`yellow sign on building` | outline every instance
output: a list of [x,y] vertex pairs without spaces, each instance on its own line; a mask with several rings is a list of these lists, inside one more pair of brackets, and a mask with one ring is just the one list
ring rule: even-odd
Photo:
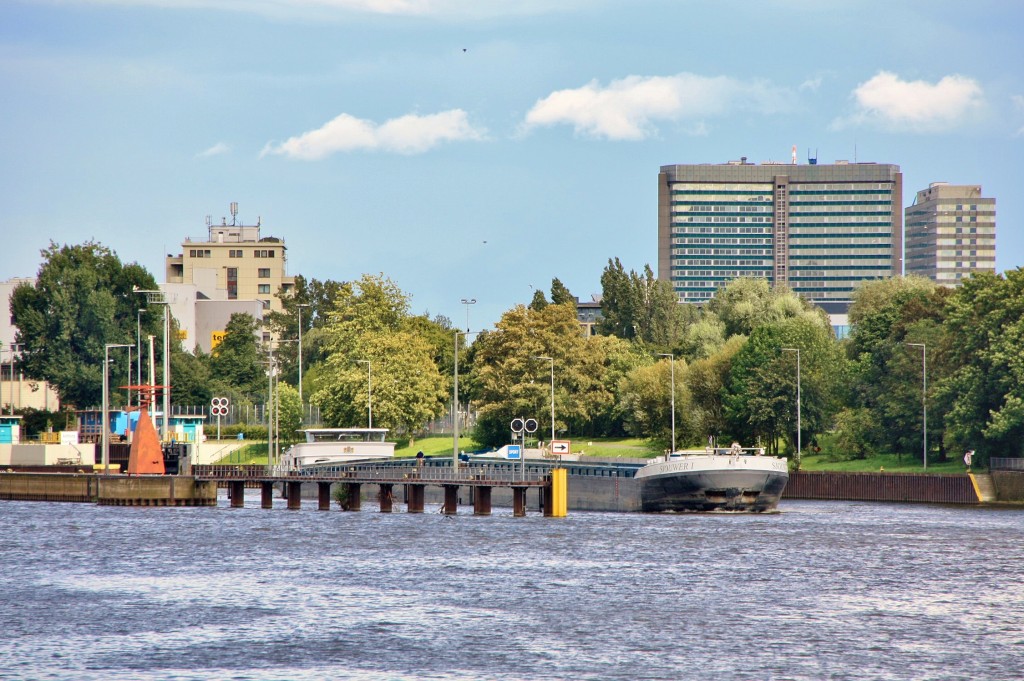
[[211,349],[216,348],[226,336],[226,331],[212,331],[211,334]]

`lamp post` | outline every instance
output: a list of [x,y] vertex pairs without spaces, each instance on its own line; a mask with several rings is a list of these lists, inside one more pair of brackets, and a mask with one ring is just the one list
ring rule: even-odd
[[467,333],[471,332],[470,331],[469,312],[469,306],[477,303],[476,298],[469,299],[463,298],[460,303],[466,305],[467,329]]
[[[452,407],[453,429],[453,477],[457,474],[458,468],[458,441],[459,437],[458,416],[458,406],[459,402],[458,393],[458,340],[460,332],[457,328],[454,332],[453,379],[453,402]],[[468,327],[466,333],[470,333]],[[467,308],[467,317],[468,315],[468,306]]]
[[302,342],[302,334],[303,330],[301,314],[301,308],[306,307],[310,307],[310,304],[297,303],[298,323],[298,391],[300,402],[300,408],[303,408],[303,387],[302,383],[303,367]]
[[797,370],[796,374],[797,382],[797,449],[796,459],[797,469],[799,469],[802,454],[801,411],[801,371],[800,348],[780,348],[784,351],[796,353],[797,363]]
[[554,375],[553,371],[554,367],[554,362],[552,357],[544,356],[535,356],[534,359],[542,360],[546,360],[550,362],[551,378],[550,406],[551,430],[551,440],[552,442],[556,439],[555,428],[554,399]]
[[163,333],[163,389],[163,416],[161,423],[160,435],[162,440],[166,435],[169,422],[170,405],[169,349],[169,304],[163,291],[157,290],[143,290],[133,287],[133,292],[147,295],[148,304],[164,304]]
[[674,355],[667,353],[658,353],[658,356],[666,357],[670,358],[671,393],[671,436],[672,440],[671,444],[672,448],[670,454],[676,451],[675,420],[675,399],[674,376]]
[[[142,359],[141,332],[141,314],[148,312],[148,308],[141,308],[137,310],[137,341],[136,345],[137,351],[137,371],[136,375],[137,379],[137,385],[141,385]],[[141,405],[142,395],[140,390],[138,395],[138,399]]]
[[367,401],[368,419],[368,428],[372,428],[372,373],[370,360],[356,360],[357,363],[361,364],[365,363],[367,366],[367,385],[368,397]]
[[[10,343],[10,350],[11,357],[10,364],[10,381],[9,386],[10,410],[10,414],[14,416],[14,387],[15,365],[16,352],[24,345],[19,343]],[[20,381],[19,384],[19,399],[21,394],[20,387]]]
[[[125,344],[105,344],[102,383],[102,410],[100,422],[101,430],[101,444],[102,462],[104,474],[108,474],[109,454],[109,425],[108,421],[109,415],[109,400],[108,396],[109,390],[109,378],[108,374],[109,364],[109,350],[112,348],[129,348],[132,346]],[[130,360],[129,362],[129,374],[130,372]]]
[[926,343],[906,343],[909,346],[922,348],[922,399],[923,421],[922,431],[923,443],[923,469],[927,471],[927,374],[926,351]]

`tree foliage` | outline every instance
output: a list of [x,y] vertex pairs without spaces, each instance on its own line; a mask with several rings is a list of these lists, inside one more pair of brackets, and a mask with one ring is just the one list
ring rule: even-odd
[[312,402],[319,404],[326,424],[345,427],[368,422],[371,409],[374,427],[384,427],[399,432],[417,432],[426,422],[444,413],[450,383],[439,371],[437,362],[441,331],[424,333],[425,318],[410,318],[408,296],[386,277],[365,275],[358,281],[342,285],[324,330],[327,358],[317,375]]
[[658,350],[670,351],[679,343],[686,327],[695,318],[696,312],[691,306],[679,304],[670,282],[658,280],[649,265],[645,265],[642,275],[634,271],[626,272],[619,259],[610,259],[601,277],[602,291],[602,317],[597,326],[598,333],[616,336],[620,338],[642,340]]
[[[136,344],[136,311],[143,302],[133,289],[155,290],[157,285],[152,276],[137,264],[123,265],[113,250],[91,241],[75,246],[52,244],[41,252],[43,260],[34,285],[25,284],[16,288],[11,298],[12,322],[18,329],[16,340],[22,346],[18,365],[30,376],[47,381],[56,389],[64,405],[82,407],[98,405],[102,398],[102,370],[106,344]],[[115,362],[111,367],[111,386],[129,381],[127,362]],[[153,321],[146,319],[147,328]]]

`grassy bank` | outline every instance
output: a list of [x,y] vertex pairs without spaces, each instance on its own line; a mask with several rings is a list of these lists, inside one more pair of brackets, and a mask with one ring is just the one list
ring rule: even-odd
[[894,455],[877,455],[867,459],[844,461],[833,461],[824,455],[809,455],[805,453],[801,460],[801,470],[810,471],[871,472],[893,472],[943,474],[960,474],[965,472],[966,468],[961,460],[951,459],[944,462],[929,461],[927,471],[924,470],[920,458],[913,458],[906,456],[898,458]]
[[[919,459],[906,456],[898,458],[894,455],[879,455],[866,459],[847,461],[834,461],[824,454],[810,454],[805,452],[801,461],[801,470],[808,471],[874,472],[880,471],[891,472],[919,473],[924,472]],[[571,441],[571,449],[574,454],[603,459],[625,458],[629,459],[648,458],[660,455],[662,451],[659,446],[638,438],[589,438]],[[413,457],[421,450],[428,456],[450,456],[452,452],[452,436],[439,435],[416,439],[410,444],[396,447],[395,457]],[[247,444],[221,460],[218,464],[249,464],[258,465],[267,463],[267,442],[256,441]],[[926,472],[932,474],[961,474],[966,470],[962,461],[954,458],[943,462],[930,461]],[[481,445],[467,435],[459,438],[459,451],[471,452],[482,449]]]
[[[599,438],[597,439],[583,439],[570,441],[572,453],[581,453],[585,456],[605,458],[646,458],[661,454],[660,448],[651,445],[644,440],[633,438]],[[418,451],[423,451],[426,456],[450,456],[452,452],[452,436],[433,436],[416,439],[413,444],[396,449],[396,457],[415,456]],[[459,444],[460,451],[471,452],[484,448],[469,437],[460,437]]]

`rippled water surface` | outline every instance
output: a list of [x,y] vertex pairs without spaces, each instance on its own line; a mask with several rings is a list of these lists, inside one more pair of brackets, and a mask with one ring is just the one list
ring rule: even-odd
[[650,515],[571,512],[567,519],[513,518],[509,509],[495,509],[495,515],[444,517],[432,506],[425,515],[379,514],[367,503],[361,513],[318,512],[312,500],[300,511],[260,509],[257,493],[244,509],[231,509],[223,496],[218,508],[126,508],[0,501],[0,679],[229,679],[522,680],[531,679],[1024,679],[1024,512],[928,506],[784,501],[775,515]]

